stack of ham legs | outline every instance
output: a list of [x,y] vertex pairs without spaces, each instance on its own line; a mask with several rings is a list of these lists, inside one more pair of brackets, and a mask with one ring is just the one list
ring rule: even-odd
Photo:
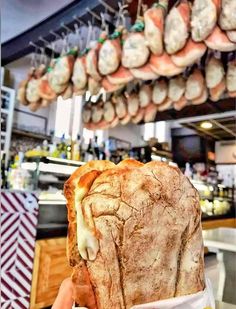
[[[20,85],[18,93],[19,101],[34,110],[42,106],[46,106],[60,95],[67,98],[73,95],[82,95],[88,92],[92,95],[98,95],[102,92],[106,92],[111,99],[106,103],[99,99],[97,103],[90,103],[85,105],[83,118],[86,126],[92,129],[109,127],[130,122],[137,123],[154,119],[156,114],[169,108],[181,109],[188,104],[203,104],[208,98],[216,102],[224,96],[236,97],[235,60],[228,61],[227,71],[221,61],[220,52],[236,52],[236,0],[230,0],[180,0],[168,11],[168,0],[159,0],[144,12],[142,17],[138,12],[136,22],[128,31],[125,27],[123,9],[120,5],[114,32],[109,35],[107,27],[103,28],[96,43],[86,44],[86,48],[76,56],[69,53],[63,55],[52,63],[49,70],[31,70],[28,77]],[[200,60],[204,58],[207,50],[212,50],[211,57],[207,57],[203,66],[199,67]],[[134,88],[138,84],[138,92],[132,91],[127,91],[130,85]]]

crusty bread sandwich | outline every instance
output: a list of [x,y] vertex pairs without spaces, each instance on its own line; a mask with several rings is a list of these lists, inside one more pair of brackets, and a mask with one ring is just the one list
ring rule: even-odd
[[77,169],[65,183],[64,191],[67,201],[69,226],[68,231],[68,257],[70,264],[73,268],[72,280],[74,284],[74,294],[75,302],[81,306],[91,309],[128,309],[135,305],[191,294],[204,290],[204,273],[203,246],[201,226],[201,216],[198,193],[187,178],[183,175],[179,169],[164,163],[154,162],[143,164],[135,160],[127,159],[116,165],[108,161],[92,161]]

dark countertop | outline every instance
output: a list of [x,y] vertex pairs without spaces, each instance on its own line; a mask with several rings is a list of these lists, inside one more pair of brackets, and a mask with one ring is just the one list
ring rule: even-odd
[[37,240],[42,239],[60,237],[66,237],[67,235],[67,224],[64,224],[49,223],[45,224],[38,224],[37,229],[37,233],[36,238]]

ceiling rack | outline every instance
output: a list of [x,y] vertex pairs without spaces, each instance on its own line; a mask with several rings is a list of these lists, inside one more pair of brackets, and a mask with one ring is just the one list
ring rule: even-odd
[[[55,40],[55,33],[60,36],[66,30],[61,26],[64,25],[72,30],[77,22],[76,17],[81,20],[84,25],[88,20],[92,20],[93,16],[88,12],[87,7],[97,15],[100,15],[100,13],[105,11],[104,5],[102,1],[96,0],[79,0],[74,1],[51,16],[26,31],[15,37],[3,43],[1,48],[2,54],[2,64],[3,66],[9,63],[35,51],[34,47],[29,45],[30,40],[36,45],[40,47],[44,47],[45,43],[39,38],[42,38],[48,42],[51,42]],[[109,6],[113,8],[116,12],[118,5],[118,1],[114,0],[109,0]],[[51,56],[52,50],[48,46],[45,51],[47,55]],[[107,20],[110,30],[114,29],[113,24]],[[100,25],[98,20],[93,19],[93,24]],[[110,10],[108,14],[111,14]]]
[[155,117],[155,122],[159,121],[172,120],[182,119],[184,118],[201,116],[214,114],[227,112],[231,111],[235,111],[236,107],[236,100],[233,98],[226,98],[220,100],[216,102],[212,102],[208,100],[206,103],[198,105],[191,105],[184,107],[181,111],[177,111],[173,109],[168,110],[161,112],[157,112],[156,119]]

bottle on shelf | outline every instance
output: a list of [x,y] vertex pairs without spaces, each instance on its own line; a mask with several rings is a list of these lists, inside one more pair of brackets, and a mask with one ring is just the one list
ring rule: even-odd
[[92,144],[92,140],[90,137],[89,142],[85,155],[85,160],[86,162],[90,161],[94,159],[94,152]]
[[73,140],[69,139],[66,145],[66,158],[67,160],[71,160],[72,158],[72,141]]
[[58,149],[60,156],[60,158],[65,159],[66,159],[66,147],[65,138],[65,134],[63,134],[61,138],[60,143],[58,145]]
[[82,160],[81,159],[81,144],[80,135],[78,135],[77,138],[77,140],[72,143],[72,159],[76,161]]
[[100,148],[100,152],[99,157],[100,160],[106,160],[105,144],[105,142],[103,142]]
[[95,157],[95,159],[99,160],[100,152],[98,145],[98,138],[96,135],[94,138],[93,145],[92,145]]

